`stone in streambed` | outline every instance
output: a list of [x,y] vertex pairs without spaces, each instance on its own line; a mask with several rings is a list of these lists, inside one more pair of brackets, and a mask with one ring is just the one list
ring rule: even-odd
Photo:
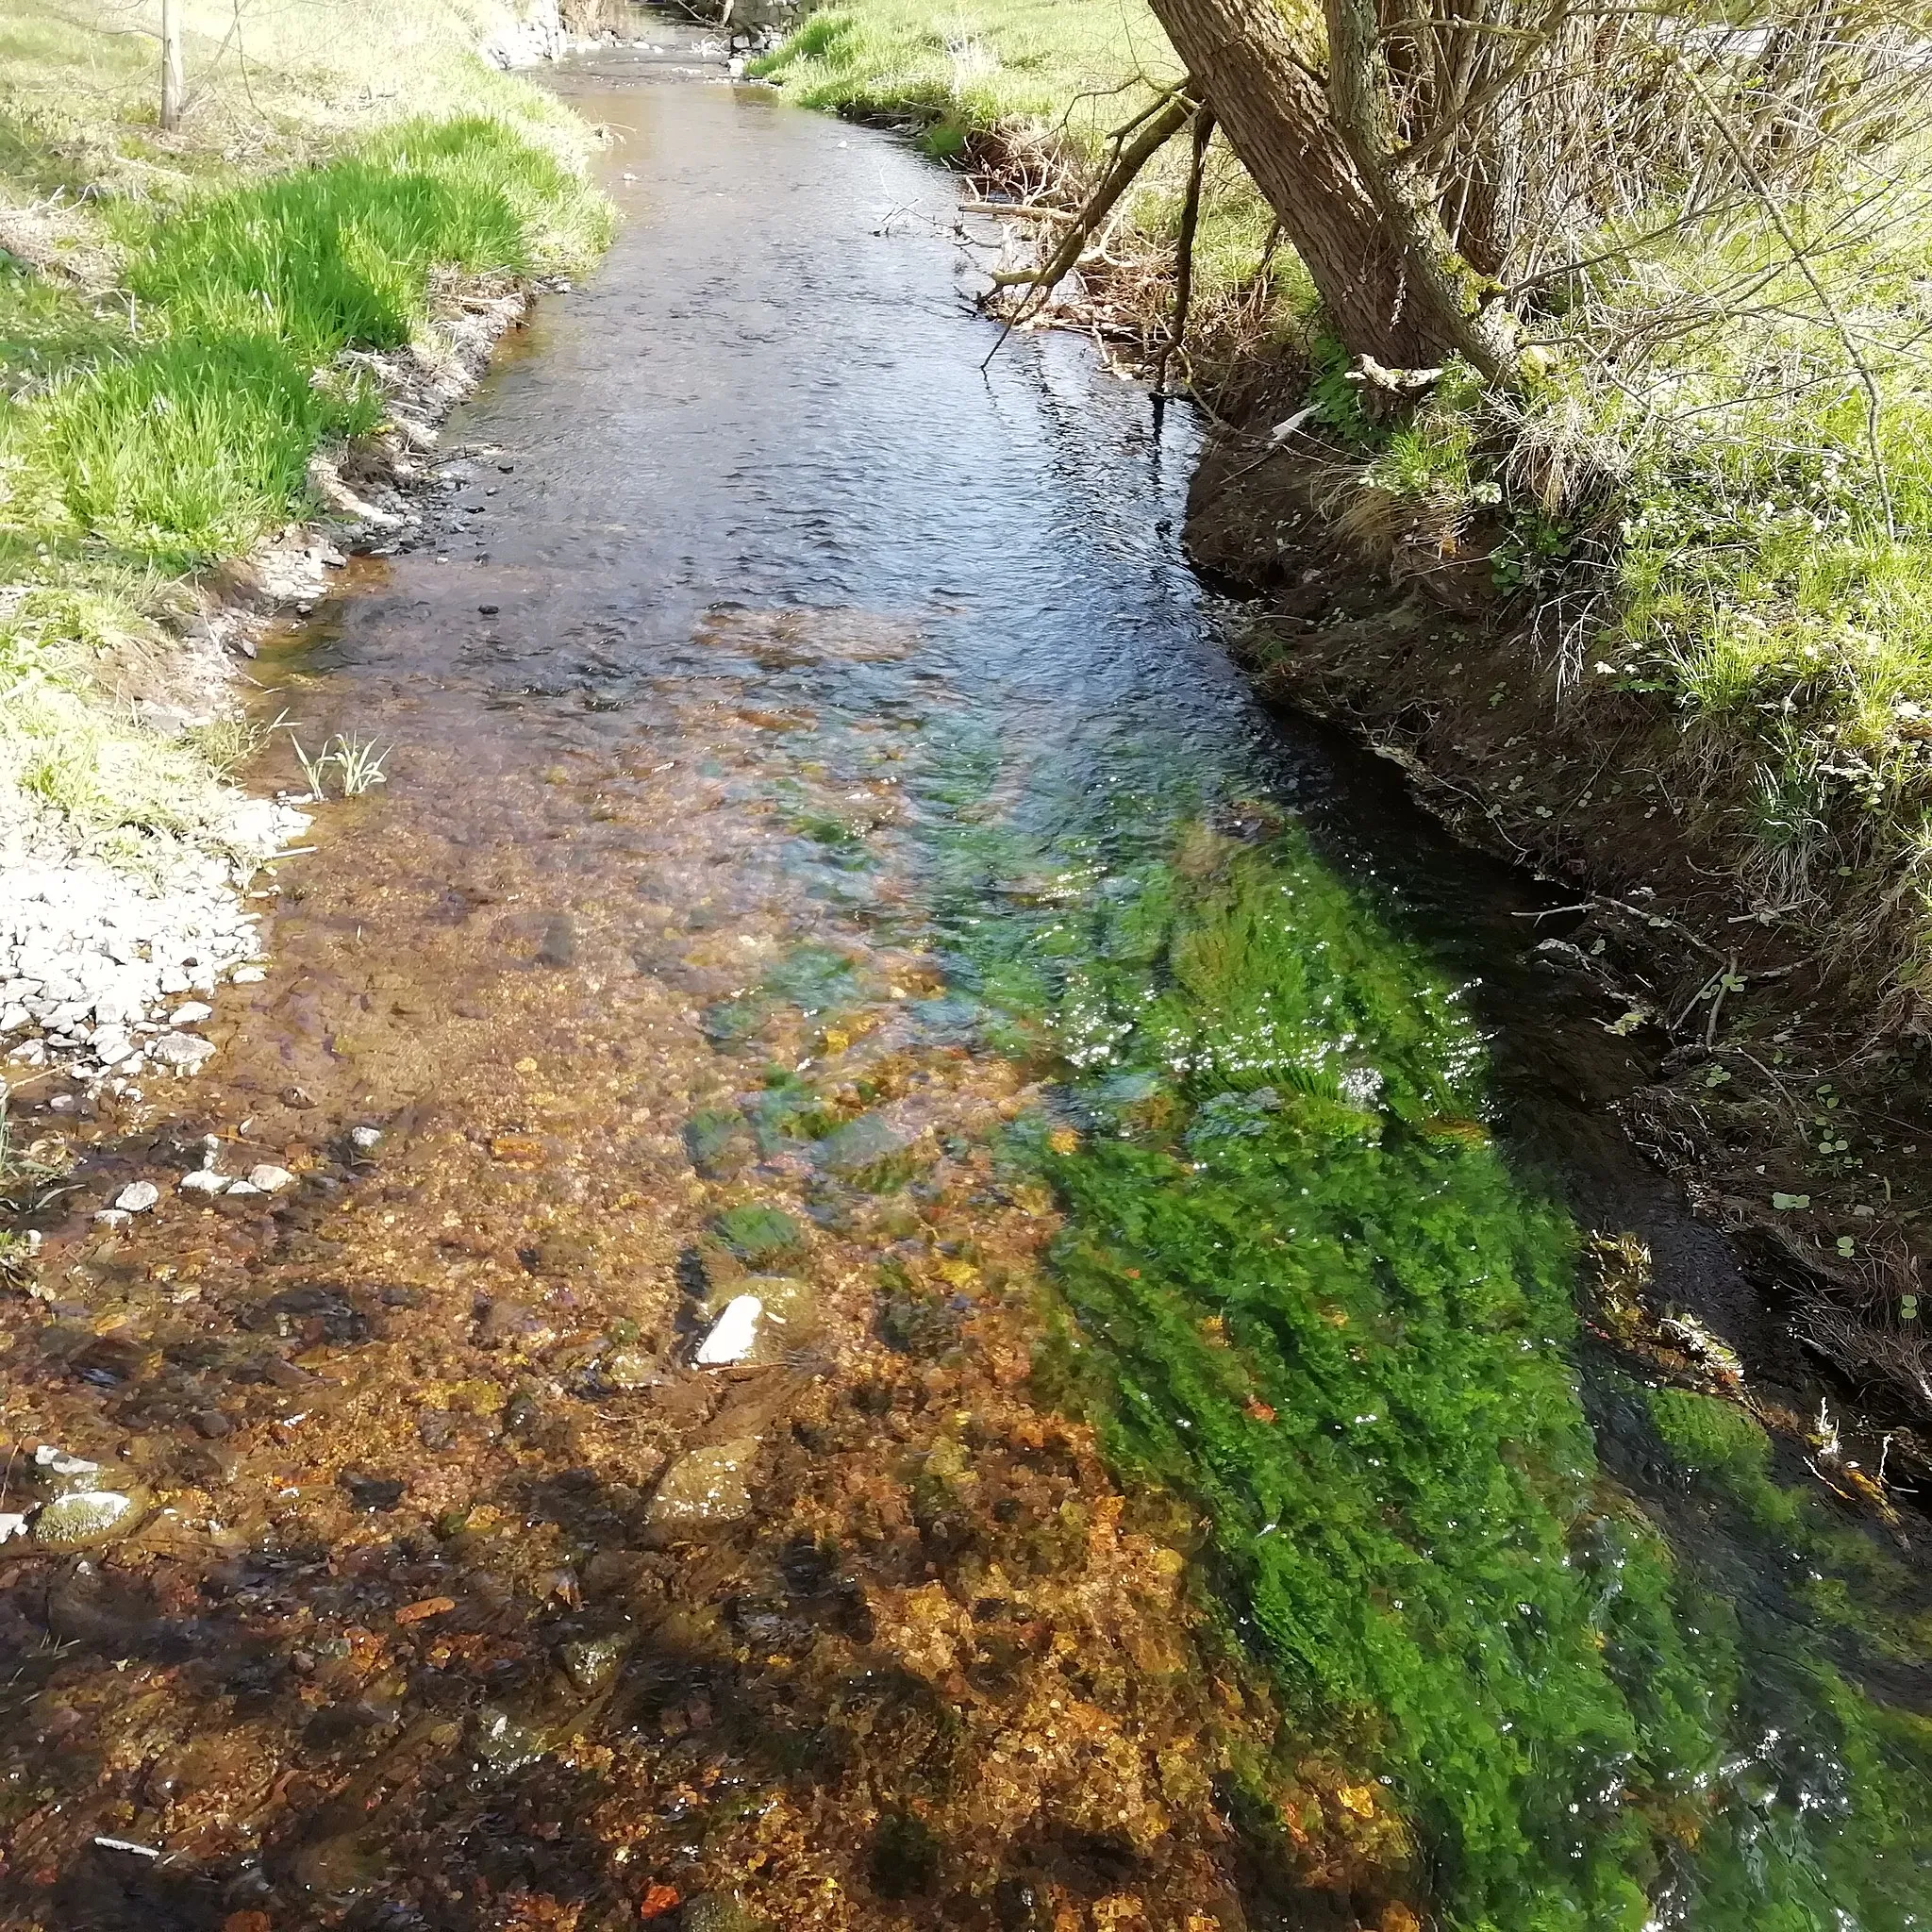
[[119,1192],[113,1204],[114,1208],[127,1214],[139,1213],[153,1208],[159,1199],[159,1188],[154,1183],[145,1179],[128,1184]]
[[[783,1364],[789,1354],[808,1342],[817,1328],[816,1293],[809,1283],[790,1275],[756,1274],[722,1283],[708,1300],[707,1308],[721,1327],[734,1299],[757,1299],[760,1316],[747,1350],[733,1359],[754,1366]],[[703,1349],[697,1358],[702,1365],[714,1365]],[[712,1337],[707,1336],[706,1348],[710,1348]]]
[[757,1342],[763,1311],[762,1302],[756,1295],[740,1293],[729,1300],[699,1347],[695,1358],[698,1365],[710,1367],[726,1366],[743,1362],[750,1357]]
[[148,1042],[146,1053],[151,1059],[183,1076],[193,1074],[211,1058],[216,1050],[212,1042],[194,1035],[170,1031]]
[[678,1921],[679,1932],[769,1932],[768,1923],[753,1915],[735,1896],[725,1893],[704,1893],[693,1897],[685,1904]]
[[558,1648],[558,1660],[574,1687],[584,1696],[597,1696],[614,1681],[629,1646],[630,1639],[620,1632],[565,1643]]
[[93,1489],[74,1490],[46,1504],[35,1516],[29,1536],[39,1548],[56,1552],[79,1552],[121,1539],[138,1527],[148,1512],[149,1499],[146,1490],[138,1487],[125,1491]]
[[666,1539],[741,1520],[751,1509],[747,1473],[758,1451],[758,1438],[745,1437],[691,1451],[674,1463],[652,1498],[646,1520],[649,1530]]
[[556,968],[569,968],[576,962],[576,934],[574,921],[567,915],[558,915],[550,920],[535,957],[536,964]]

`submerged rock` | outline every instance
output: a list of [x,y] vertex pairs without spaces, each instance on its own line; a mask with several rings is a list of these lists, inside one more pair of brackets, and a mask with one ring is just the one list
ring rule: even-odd
[[646,1519],[649,1529],[659,1533],[694,1530],[736,1521],[749,1513],[751,1503],[747,1473],[758,1451],[758,1438],[746,1437],[691,1451],[675,1463],[660,1483],[651,1502]]
[[656,1379],[657,1366],[654,1357],[638,1350],[621,1350],[612,1354],[603,1361],[600,1372],[602,1379],[614,1389],[627,1391],[649,1386]]
[[97,1547],[131,1533],[146,1516],[150,1499],[146,1491],[138,1487],[126,1491],[92,1489],[74,1490],[46,1504],[34,1518],[30,1533],[32,1541],[41,1548],[58,1552],[76,1552]]
[[817,1144],[818,1162],[829,1172],[858,1186],[881,1186],[905,1177],[915,1166],[914,1138],[882,1115],[869,1112],[845,1123]]
[[769,1932],[767,1923],[754,1915],[733,1895],[726,1893],[706,1893],[691,1897],[684,1906],[678,1921],[679,1932]]
[[547,1744],[542,1731],[499,1707],[485,1705],[475,1712],[470,1723],[468,1740],[470,1750],[484,1766],[502,1776],[519,1770],[543,1757]]
[[[722,1285],[708,1301],[707,1307],[718,1320],[696,1359],[707,1367],[729,1360],[758,1366],[783,1364],[790,1352],[806,1344],[817,1329],[816,1293],[808,1282],[790,1275],[760,1274],[741,1277]],[[733,1301],[756,1300],[760,1315],[742,1353],[728,1357],[710,1354],[713,1341],[738,1339],[724,1325]]]
[[750,1357],[758,1341],[764,1307],[758,1296],[743,1292],[731,1298],[698,1349],[695,1359],[700,1366],[723,1366],[740,1363]]
[[153,1181],[142,1180],[125,1186],[115,1198],[113,1205],[115,1208],[129,1214],[142,1212],[154,1208],[159,1198],[159,1189]]
[[584,1696],[595,1696],[607,1689],[616,1676],[630,1644],[629,1637],[620,1632],[567,1642],[558,1647],[558,1660],[574,1687]]

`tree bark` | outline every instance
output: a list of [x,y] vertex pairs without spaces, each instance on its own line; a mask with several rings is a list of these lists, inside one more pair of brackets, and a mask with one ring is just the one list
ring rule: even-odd
[[1382,82],[1365,0],[1328,0],[1332,62],[1340,76],[1325,86],[1298,58],[1274,0],[1152,0],[1152,8],[1303,261],[1345,347],[1395,368],[1419,368],[1457,354],[1491,376],[1506,374],[1511,360],[1504,332],[1477,303],[1477,279],[1458,258],[1435,213],[1400,193],[1381,126]]

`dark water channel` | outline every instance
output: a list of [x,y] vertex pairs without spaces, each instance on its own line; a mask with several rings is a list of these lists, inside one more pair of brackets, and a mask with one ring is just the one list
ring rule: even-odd
[[[391,745],[386,786],[322,810],[314,853],[280,869],[266,983],[225,993],[219,1071],[104,1146],[47,1249],[59,1300],[5,1315],[17,1435],[94,1459],[152,1511],[138,1535],[74,1552],[3,1550],[5,1924],[168,1927],[1093,1926],[1888,1927],[1932,1921],[1925,1624],[1907,1541],[1805,1470],[1817,1392],[1727,1251],[1623,1144],[1607,1109],[1645,1060],[1533,945],[1547,900],[1445,844],[1375,763],[1256,707],[1179,540],[1197,429],[1063,335],[993,341],[963,293],[952,181],[896,144],[634,51],[566,70],[561,91],[619,135],[605,172],[625,225],[599,274],[540,308],[458,418],[425,541],[355,569],[313,625],[261,659],[275,708]],[[178,1194],[212,1133],[225,1173],[274,1159],[298,1179],[278,1196]],[[757,1303],[757,1342],[733,1367],[692,1358],[725,1307]],[[164,1204],[122,1234],[91,1222],[100,1192],[147,1174]],[[1718,1357],[1661,1324],[1688,1310],[1742,1352],[1757,1421]],[[1582,1253],[1594,1230],[1647,1244],[1655,1269]]]

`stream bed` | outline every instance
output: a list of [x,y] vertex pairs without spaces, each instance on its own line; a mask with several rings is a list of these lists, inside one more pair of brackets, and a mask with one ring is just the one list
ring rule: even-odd
[[[567,64],[557,85],[616,139],[604,172],[625,225],[585,288],[546,299],[457,419],[425,540],[345,571],[340,593],[258,661],[270,712],[390,747],[386,783],[330,805],[272,886],[267,978],[222,992],[211,1072],[115,1116],[42,1223],[48,1300],[0,1305],[8,1490],[0,1508],[42,1512],[0,1552],[0,1923],[25,1927],[855,1927],[1231,1932],[1238,1927],[1912,1928],[1932,1922],[1932,1690],[1921,1530],[1862,1483],[1792,1345],[1725,1248],[1624,1144],[1609,1111],[1653,1052],[1544,951],[1557,901],[1445,843],[1375,761],[1256,706],[1224,649],[1241,611],[1200,584],[1179,548],[1196,428],[1068,335],[997,339],[965,295],[952,180],[895,143],[638,49]],[[93,1210],[142,1178],[160,1204],[117,1228]]]

